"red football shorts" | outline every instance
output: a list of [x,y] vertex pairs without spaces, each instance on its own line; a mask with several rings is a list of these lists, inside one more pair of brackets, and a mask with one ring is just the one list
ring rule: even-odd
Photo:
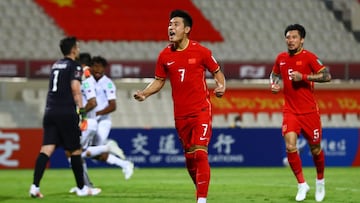
[[210,141],[212,133],[212,126],[211,113],[208,111],[210,110],[206,110],[201,112],[198,116],[182,118],[180,119],[175,119],[175,126],[181,142],[183,147],[185,151],[187,150],[192,146],[196,145],[205,146],[207,147]]
[[283,135],[287,134],[289,132],[294,132],[299,135],[302,134],[309,144],[320,144],[322,136],[322,130],[320,117],[319,112],[315,112],[304,114],[295,114],[287,112],[283,114],[283,118],[282,131]]

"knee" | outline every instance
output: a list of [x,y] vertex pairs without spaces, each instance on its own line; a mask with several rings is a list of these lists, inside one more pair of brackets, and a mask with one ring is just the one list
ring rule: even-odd
[[90,151],[86,150],[85,151],[85,156],[87,157],[91,157],[92,155]]
[[77,155],[81,155],[82,151],[81,149],[76,149],[78,150],[70,151],[70,155],[72,156]]
[[48,156],[49,157],[52,155],[55,149],[55,145],[54,147],[50,146],[42,146],[40,152],[41,153],[42,153]]
[[98,156],[98,160],[105,162],[108,158],[109,154],[110,153],[103,153]]
[[292,152],[296,152],[297,150],[297,146],[292,144],[286,144],[286,151],[291,153]]
[[188,159],[192,159],[196,161],[198,161],[206,159],[207,161],[208,157],[207,147],[205,146],[196,145],[191,147],[190,148],[185,150],[185,158]]
[[311,146],[310,147],[310,148],[312,155],[316,155],[320,154],[321,150],[321,146],[319,145],[313,145]]

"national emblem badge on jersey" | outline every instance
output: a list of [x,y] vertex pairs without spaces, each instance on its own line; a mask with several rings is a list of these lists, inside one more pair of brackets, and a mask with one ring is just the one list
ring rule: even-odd
[[195,64],[196,62],[196,58],[192,58],[188,59],[188,64]]
[[82,68],[79,66],[76,67],[75,76],[74,74],[75,78],[81,78],[82,76]]

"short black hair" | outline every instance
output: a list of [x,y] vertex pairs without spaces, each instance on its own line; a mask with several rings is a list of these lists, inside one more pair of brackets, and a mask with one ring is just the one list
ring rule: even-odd
[[290,24],[292,25],[288,25],[285,30],[284,33],[285,37],[288,31],[298,30],[296,31],[298,31],[301,38],[305,38],[306,34],[305,28],[302,25],[298,24]]
[[71,49],[76,46],[77,40],[77,38],[73,36],[69,36],[71,37],[64,37],[66,38],[61,39],[60,43],[60,47],[61,51],[64,56],[69,55],[71,53]]
[[189,26],[191,29],[193,24],[192,17],[188,14],[189,13],[183,10],[175,9],[177,10],[173,10],[170,14],[170,19],[174,18],[175,17],[179,17],[183,18],[184,22],[185,27],[186,26]]
[[91,55],[89,53],[85,52],[86,53],[80,53],[79,56],[79,63],[81,64],[85,64],[86,66],[90,66],[91,64]]
[[91,61],[91,64],[94,65],[95,63],[100,64],[105,68],[108,66],[108,62],[107,61],[104,57],[100,56],[94,56]]

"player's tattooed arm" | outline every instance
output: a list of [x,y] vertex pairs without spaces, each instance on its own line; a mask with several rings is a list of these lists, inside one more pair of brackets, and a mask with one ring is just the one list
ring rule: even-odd
[[277,74],[273,72],[271,72],[270,77],[270,84],[279,84],[281,78],[280,74]]
[[329,82],[331,79],[331,75],[329,69],[326,67],[325,67],[316,74],[312,75],[308,75],[307,77],[309,78],[306,78],[310,81],[322,83],[325,82]]

